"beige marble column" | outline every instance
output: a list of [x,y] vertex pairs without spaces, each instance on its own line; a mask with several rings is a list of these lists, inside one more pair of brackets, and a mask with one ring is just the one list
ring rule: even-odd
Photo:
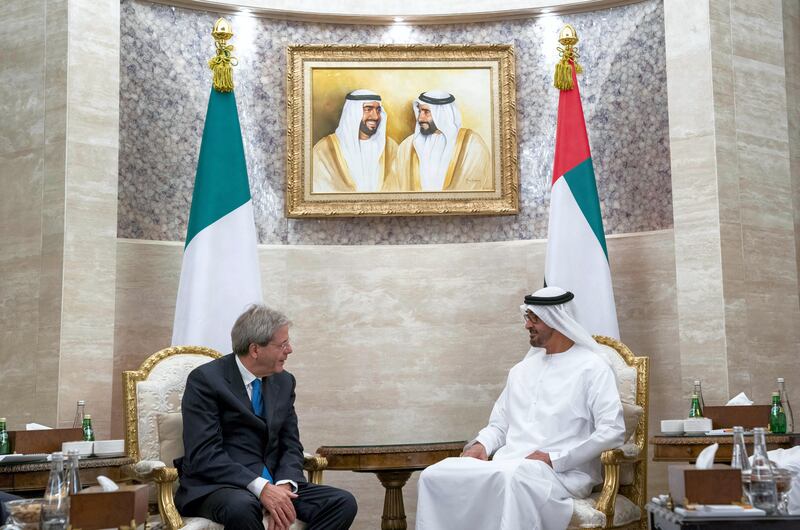
[[100,437],[109,433],[114,324],[118,127],[119,3],[111,1],[69,0],[12,0],[3,4],[4,20],[11,22],[0,27],[5,44],[0,70],[5,81],[0,88],[4,119],[0,124],[0,174],[2,178],[0,244],[4,251],[0,259],[0,370],[4,375],[0,398],[4,406],[0,416],[7,416],[12,430],[32,421],[61,426],[71,425],[77,399],[86,399]]
[[692,379],[703,379],[706,402],[719,403],[742,390],[760,403],[767,403],[777,376],[785,376],[790,388],[800,388],[800,367],[795,360],[800,344],[800,306],[798,302],[798,269],[790,161],[791,157],[787,99],[789,65],[785,63],[784,43],[793,43],[788,15],[796,20],[796,6],[784,15],[782,0],[677,0],[665,3],[666,46],[674,208],[677,294],[683,391],[687,399]]
[[[795,235],[795,252],[800,257],[800,2],[793,0],[783,0],[784,42],[788,120],[789,134],[790,168],[792,183]],[[800,259],[797,260],[798,276],[800,278]]]
[[[46,170],[45,121],[47,67],[55,66],[59,57],[46,61],[46,43],[48,37],[56,38],[54,27],[66,27],[63,16],[48,10],[48,2],[41,0],[12,0],[3,4],[4,24],[0,25],[0,37],[4,43],[0,58],[0,115],[4,116],[0,124],[0,249],[0,332],[0,371],[3,381],[0,390],[1,416],[7,417],[10,429],[17,428],[33,418],[51,422],[55,417],[58,355],[50,355],[44,362],[38,354],[40,318],[40,284],[44,269],[50,268],[50,262],[42,260],[43,230],[43,194]],[[37,381],[36,374],[39,368],[50,374]]]

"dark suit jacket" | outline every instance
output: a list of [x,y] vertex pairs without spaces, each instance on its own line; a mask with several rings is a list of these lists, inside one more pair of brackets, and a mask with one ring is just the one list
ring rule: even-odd
[[302,470],[303,454],[294,407],[296,382],[293,375],[284,371],[263,379],[262,390],[266,412],[265,419],[253,413],[251,403],[233,354],[229,354],[194,369],[189,375],[182,401],[184,457],[174,460],[179,472],[180,484],[175,497],[176,505],[181,512],[190,503],[224,486],[245,487],[260,475],[265,464],[275,481],[292,480],[298,483],[305,482]]

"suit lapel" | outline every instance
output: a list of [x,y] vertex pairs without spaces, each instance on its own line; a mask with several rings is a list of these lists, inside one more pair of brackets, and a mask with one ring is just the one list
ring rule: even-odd
[[234,357],[235,353],[231,353],[225,357],[226,361],[225,368],[225,377],[230,387],[232,392],[248,410],[252,411],[252,403],[249,397]]
[[265,384],[264,399],[265,400],[264,407],[266,414],[266,418],[268,429],[268,431],[274,417],[276,400],[279,393],[279,383],[275,377],[268,377],[264,379]]

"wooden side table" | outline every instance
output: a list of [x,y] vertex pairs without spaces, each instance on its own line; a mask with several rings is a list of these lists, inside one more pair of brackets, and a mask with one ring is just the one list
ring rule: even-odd
[[350,446],[323,446],[318,448],[316,452],[327,459],[327,470],[348,470],[356,472],[368,472],[375,473],[386,491],[381,526],[381,530],[406,530],[407,526],[402,493],[402,489],[413,472],[425,468],[446,458],[460,456],[466,441],[396,445]]
[[[50,472],[51,463],[47,462],[37,462],[33,463],[0,464],[0,490],[17,494],[31,494],[43,492],[46,488]],[[103,475],[115,481],[123,481],[127,479],[122,472],[122,467],[134,463],[131,458],[126,456],[110,458],[87,458],[79,460],[79,467],[82,486],[97,485],[97,475]]]
[[648,514],[651,530],[780,530],[797,530],[800,526],[800,516],[738,517],[702,518],[692,518],[684,517],[659,505],[648,503],[646,507]]
[[[653,461],[660,462],[694,462],[699,454],[705,447],[714,443],[719,443],[719,448],[715,456],[715,463],[730,463],[732,455],[733,435],[716,436],[696,435],[684,435],[682,436],[655,436],[650,438],[649,442],[653,449]],[[782,448],[786,449],[800,444],[800,433],[789,433],[776,435],[768,434],[766,438],[768,450]],[[745,441],[748,447],[752,447],[752,434],[745,435]]]

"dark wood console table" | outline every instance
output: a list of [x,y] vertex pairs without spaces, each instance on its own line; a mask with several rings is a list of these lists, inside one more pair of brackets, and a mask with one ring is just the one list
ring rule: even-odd
[[[50,462],[33,462],[29,463],[16,463],[0,464],[0,490],[17,494],[33,494],[43,492],[46,488],[51,466]],[[79,463],[79,467],[82,486],[97,485],[96,477],[101,474],[117,482],[128,480],[121,471],[123,466],[133,464],[133,460],[126,456],[109,458],[98,457],[81,459]]]
[[327,459],[327,470],[348,470],[356,472],[368,472],[375,473],[386,491],[381,526],[381,530],[406,530],[407,526],[402,493],[402,489],[413,472],[423,469],[446,458],[460,456],[466,441],[451,442],[395,445],[349,446],[323,446],[318,448],[316,452]]
[[[709,436],[701,435],[665,436],[655,436],[650,438],[649,442],[652,447],[653,461],[660,462],[694,462],[699,454],[705,447],[714,443],[719,443],[719,448],[715,457],[715,463],[730,463],[732,455],[733,435]],[[800,433],[790,433],[786,434],[766,434],[768,450],[782,448],[787,449],[796,445],[800,445]],[[745,434],[745,441],[748,447],[748,453],[752,452],[752,435]]]

